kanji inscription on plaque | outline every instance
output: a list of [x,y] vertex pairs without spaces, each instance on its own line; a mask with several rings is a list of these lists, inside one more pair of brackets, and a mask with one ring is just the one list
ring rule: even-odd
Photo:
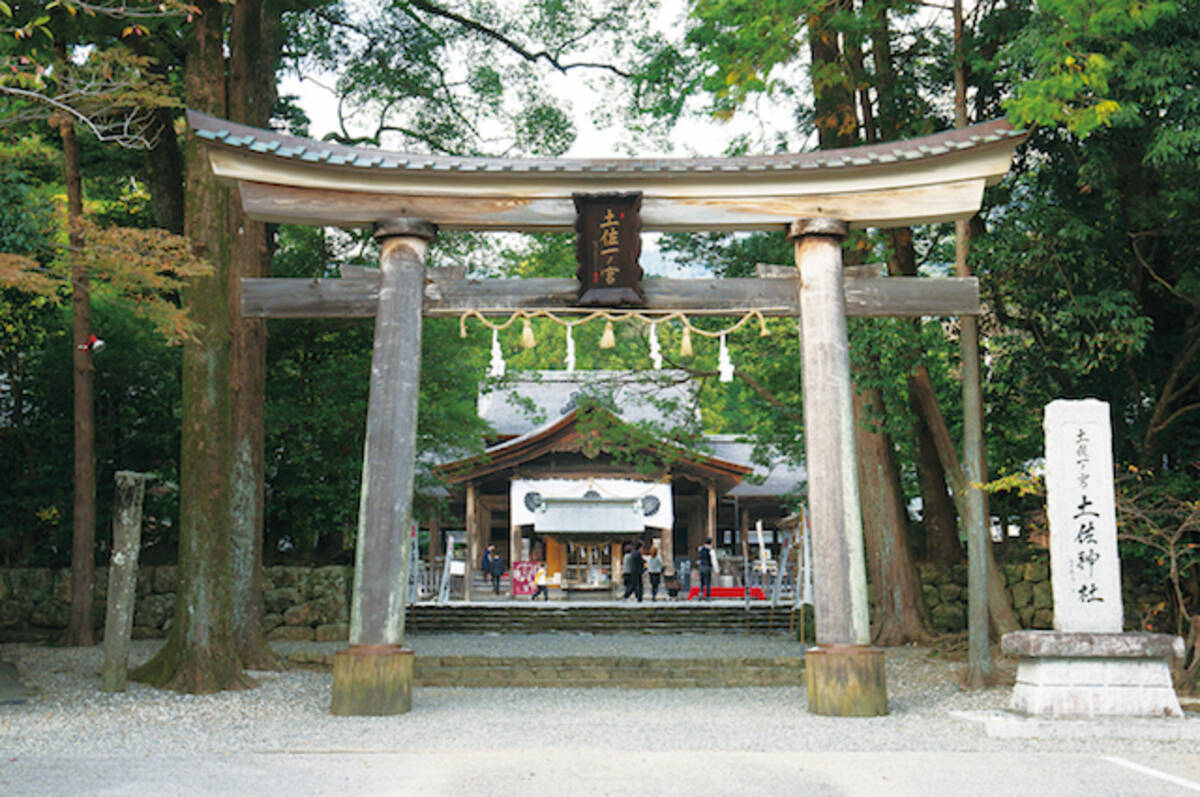
[[644,305],[645,297],[641,287],[642,270],[638,261],[641,248],[641,192],[633,193],[573,194],[577,215],[575,227],[577,232],[576,245],[578,264],[577,277],[580,283],[579,305],[587,306],[613,306]]

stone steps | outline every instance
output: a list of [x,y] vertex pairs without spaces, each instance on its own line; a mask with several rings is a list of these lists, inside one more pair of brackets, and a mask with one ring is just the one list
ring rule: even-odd
[[410,607],[407,620],[408,628],[419,633],[444,632],[471,633],[491,632],[506,633],[581,632],[602,634],[637,632],[670,634],[687,632],[708,633],[719,632],[788,633],[791,607],[753,606],[748,614],[743,606],[665,604],[661,606],[599,605],[556,606],[552,604],[533,606],[505,602],[494,604],[418,605]]
[[[419,687],[536,688],[730,688],[804,685],[804,660],[798,656],[676,659],[599,656],[553,657],[422,656],[418,653],[414,660],[414,685]],[[286,657],[289,665],[331,671],[334,653],[315,651],[294,651]]]

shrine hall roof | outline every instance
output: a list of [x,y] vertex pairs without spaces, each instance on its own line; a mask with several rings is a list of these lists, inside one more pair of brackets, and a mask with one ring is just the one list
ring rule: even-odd
[[[575,429],[582,410],[576,408],[519,436],[488,447],[483,454],[439,465],[433,468],[452,484],[458,484],[515,468],[550,452],[576,450],[580,447],[581,433]],[[723,494],[734,488],[754,469],[750,466],[727,461],[703,451],[686,449],[668,441],[647,440],[644,444],[645,450],[665,455],[669,462],[672,473],[683,474],[695,479],[714,482]],[[608,410],[594,408],[588,411],[606,417],[618,424],[623,423],[620,417]]]

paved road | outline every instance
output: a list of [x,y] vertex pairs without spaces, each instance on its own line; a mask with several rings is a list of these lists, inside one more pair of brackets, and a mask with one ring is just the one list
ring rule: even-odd
[[1182,795],[1200,793],[1200,756],[1139,754],[1135,755],[972,753],[827,753],[631,752],[603,749],[542,748],[510,750],[380,752],[292,751],[258,754],[27,758],[2,761],[0,792],[6,795],[315,795],[366,794],[401,795],[657,795],[890,795],[924,797],[947,795],[1081,796]]

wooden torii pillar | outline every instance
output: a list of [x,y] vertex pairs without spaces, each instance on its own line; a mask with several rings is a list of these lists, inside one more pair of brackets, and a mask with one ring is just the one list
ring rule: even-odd
[[436,236],[436,228],[426,222],[408,219],[392,219],[376,224],[375,237],[381,244],[379,296],[375,324],[349,638],[350,647],[335,656],[331,713],[346,715],[387,715],[407,712],[411,708],[413,652],[403,647],[410,546],[422,331],[422,300],[427,249]]
[[805,415],[823,420],[805,425],[813,519],[817,641],[807,667],[809,711],[838,715],[867,715],[887,712],[882,652],[868,648],[867,596],[860,510],[854,461],[846,317],[977,314],[979,288],[975,279],[857,279],[842,273],[840,243],[850,226],[882,228],[967,219],[980,208],[984,187],[1003,177],[1024,134],[1000,120],[918,139],[811,153],[700,159],[497,159],[415,155],[353,148],[275,133],[188,111],[188,119],[217,177],[236,184],[247,216],[263,221],[340,226],[374,226],[384,246],[380,273],[335,280],[243,280],[243,314],[252,317],[376,317],[376,328],[350,649],[339,654],[334,679],[334,713],[372,714],[406,712],[411,702],[411,654],[403,650],[403,623],[420,346],[420,315],[507,314],[519,310],[577,311],[575,280],[471,280],[423,268],[434,227],[483,231],[570,232],[577,216],[571,195],[580,190],[640,193],[642,231],[731,231],[787,229],[795,244],[798,273],[790,288],[783,279],[645,281],[646,312],[801,316]]
[[809,708],[811,713],[845,716],[870,716],[888,713],[883,651],[868,647],[870,636],[864,544],[856,464],[849,352],[844,295],[841,246],[849,227],[838,219],[816,218],[795,221],[787,233],[794,244],[801,285],[799,295],[802,336],[802,392],[805,417],[822,419],[805,427],[805,440],[809,507],[812,519],[814,560],[823,564],[813,570],[817,647],[807,650],[805,666]]

